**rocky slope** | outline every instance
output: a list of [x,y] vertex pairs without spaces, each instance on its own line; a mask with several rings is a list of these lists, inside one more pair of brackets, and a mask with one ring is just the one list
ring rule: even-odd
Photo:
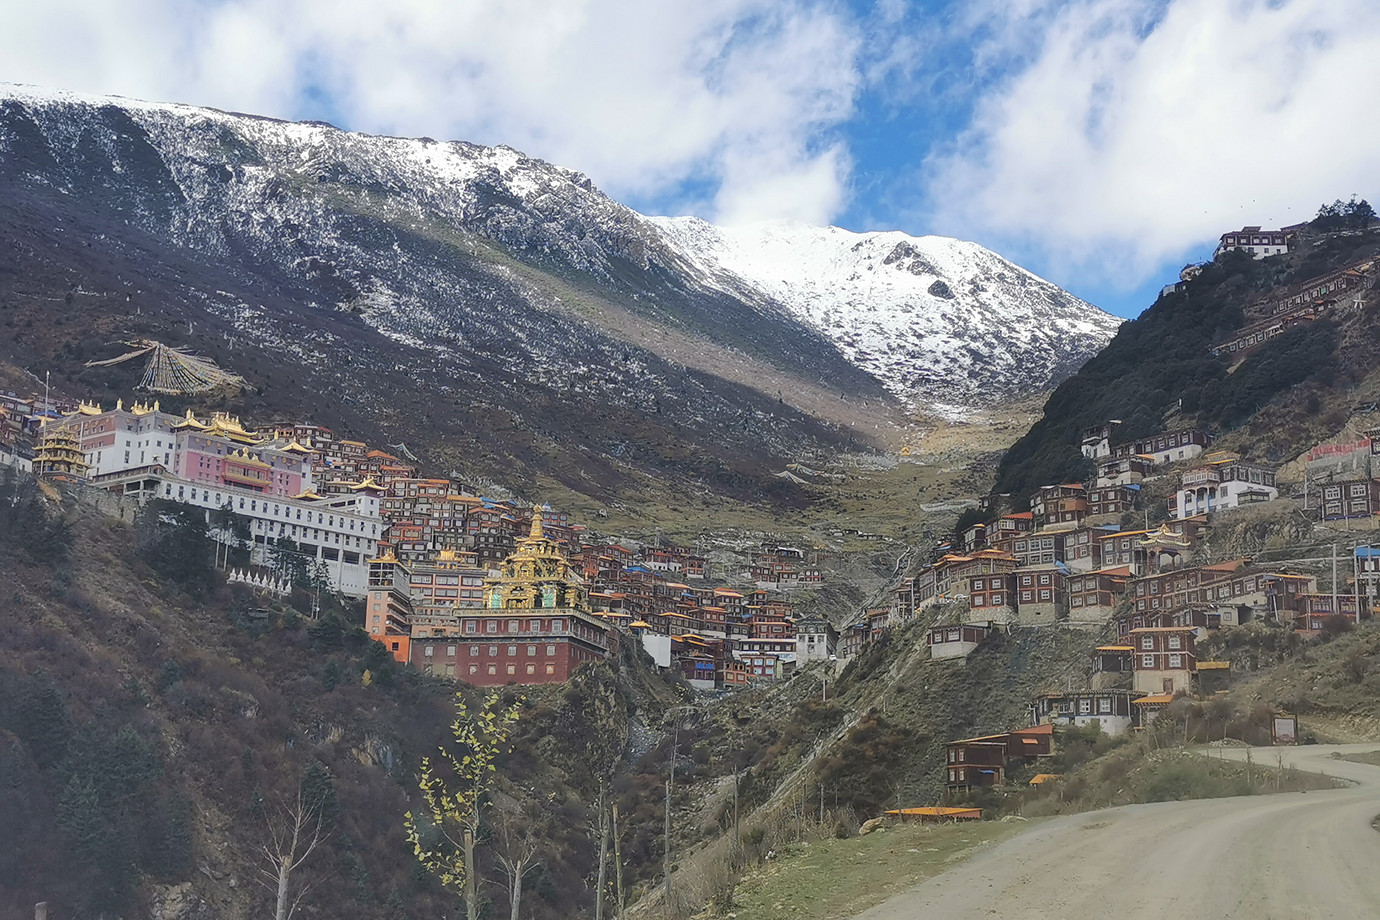
[[[595,496],[635,478],[687,480],[714,490],[749,491],[783,459],[831,453],[874,431],[909,398],[972,403],[1059,380],[1095,351],[1112,332],[1109,318],[972,244],[800,228],[753,237],[696,224],[648,219],[604,196],[584,176],[500,147],[359,135],[317,123],[292,123],[207,109],[0,87],[0,306],[18,332],[0,356],[24,367],[56,367],[81,390],[100,386],[124,394],[131,381],[80,370],[84,359],[110,356],[112,341],[140,334],[199,349],[248,379],[255,392],[230,408],[285,415],[323,414],[359,436],[407,440],[431,461],[524,488],[545,476]],[[320,408],[320,392],[339,394],[339,406]]]

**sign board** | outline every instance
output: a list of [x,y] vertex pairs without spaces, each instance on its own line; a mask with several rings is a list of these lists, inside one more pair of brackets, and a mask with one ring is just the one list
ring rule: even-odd
[[1297,745],[1297,718],[1291,715],[1277,714],[1272,719],[1272,737],[1274,745]]
[[1307,455],[1307,476],[1311,483],[1322,483],[1334,479],[1340,481],[1370,477],[1371,471],[1372,443],[1370,438],[1364,437],[1352,442],[1320,445],[1312,449]]

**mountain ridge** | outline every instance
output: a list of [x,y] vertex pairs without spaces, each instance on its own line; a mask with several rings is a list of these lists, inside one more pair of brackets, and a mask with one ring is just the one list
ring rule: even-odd
[[[924,337],[892,349],[905,330],[899,320],[872,337],[868,364],[848,342],[850,325],[817,322],[761,280],[728,285],[704,252],[599,191],[585,175],[501,147],[355,134],[327,126],[180,105],[78,95],[0,84],[0,187],[7,189],[3,219],[16,252],[0,275],[0,296],[39,324],[0,356],[19,365],[56,364],[78,389],[129,392],[131,381],[82,369],[82,361],[104,354],[94,336],[146,335],[201,350],[231,370],[244,371],[262,398],[247,394],[228,407],[258,414],[302,413],[314,392],[338,392],[363,427],[356,436],[413,442],[438,466],[455,469],[460,454],[481,474],[521,488],[549,476],[582,493],[606,496],[613,485],[668,479],[749,494],[787,461],[901,444],[912,396],[979,402],[988,387],[1044,387],[1094,352],[1096,335],[1068,351],[1006,360],[1012,341],[1000,335],[1000,310],[984,319],[985,340],[940,343],[968,360],[924,364]],[[102,287],[110,288],[73,315],[34,306]],[[422,418],[400,417],[397,387],[414,390]],[[90,333],[78,348],[57,322],[79,322]],[[943,320],[955,328],[973,324],[959,311]]]
[[782,220],[721,228],[694,217],[650,219],[689,254],[710,281],[749,296],[775,302],[834,341],[852,362],[868,371],[894,395],[907,402],[978,403],[1003,400],[1054,385],[1110,339],[1121,322],[976,243],[935,235],[916,237],[897,230],[860,233],[833,226],[817,227]]

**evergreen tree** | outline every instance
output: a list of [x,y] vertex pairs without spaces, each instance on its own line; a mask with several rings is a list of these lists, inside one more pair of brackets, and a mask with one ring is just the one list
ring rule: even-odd
[[215,584],[217,578],[214,568],[215,542],[210,535],[204,510],[195,507],[163,500],[155,500],[144,507],[135,520],[139,555],[160,575],[176,583],[193,595],[203,594]]
[[340,810],[333,778],[328,768],[322,762],[316,761],[307,767],[299,783],[299,790],[303,804],[319,818],[323,829],[328,830],[332,827],[339,816]]
[[41,767],[53,767],[65,757],[73,731],[72,718],[64,696],[45,674],[39,672],[27,680],[18,697],[13,718],[14,731],[25,744]]

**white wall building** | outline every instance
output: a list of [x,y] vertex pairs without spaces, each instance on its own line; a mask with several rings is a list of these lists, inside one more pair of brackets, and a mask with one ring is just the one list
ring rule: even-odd
[[1220,238],[1219,245],[1214,253],[1214,258],[1226,251],[1239,249],[1250,252],[1254,258],[1259,259],[1288,252],[1292,236],[1291,227],[1278,230],[1264,230],[1259,226],[1245,226],[1241,230],[1225,233]]
[[802,662],[814,660],[829,660],[836,657],[838,634],[831,624],[822,617],[806,617],[796,621],[796,658]]
[[253,544],[251,560],[263,566],[270,562],[269,549],[282,539],[295,541],[307,555],[323,563],[333,589],[350,597],[363,597],[367,593],[368,559],[377,551],[377,544],[385,526],[379,514],[379,495],[367,493],[313,500],[291,499],[224,487],[214,488],[167,475],[158,476],[155,497],[212,510],[222,509],[229,502],[236,513],[249,519]]
[[1274,500],[1279,496],[1275,483],[1275,471],[1268,468],[1235,460],[1212,463],[1185,471],[1180,488],[1168,501],[1169,516],[1174,520],[1231,509],[1246,504]]

